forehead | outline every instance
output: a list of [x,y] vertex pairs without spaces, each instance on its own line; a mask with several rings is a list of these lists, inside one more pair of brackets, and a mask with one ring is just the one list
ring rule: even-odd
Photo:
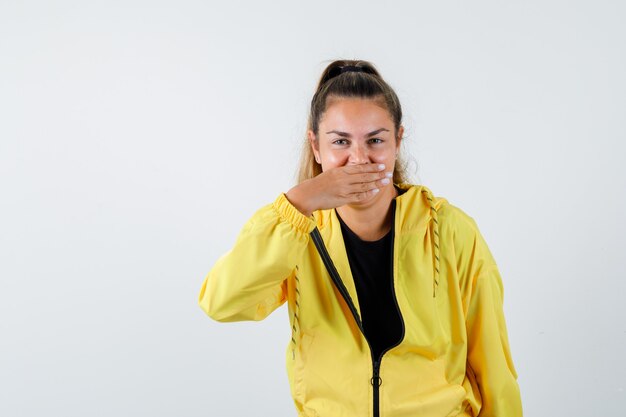
[[326,109],[320,121],[320,126],[338,128],[369,131],[371,128],[388,127],[393,125],[393,121],[389,113],[380,101],[371,99],[351,98],[334,98],[328,100]]

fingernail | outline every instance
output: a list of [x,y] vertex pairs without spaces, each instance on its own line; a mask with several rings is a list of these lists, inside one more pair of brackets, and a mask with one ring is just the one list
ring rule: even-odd
[[393,173],[391,172],[387,172],[386,175],[387,178],[391,178],[393,177]]
[[379,164],[378,168],[380,169],[378,170],[383,170],[385,169],[385,165],[383,164]]
[[389,184],[390,181],[389,178],[385,178],[381,180],[381,183],[384,184]]
[[377,188],[376,188],[371,191],[375,194],[379,192],[380,190]]

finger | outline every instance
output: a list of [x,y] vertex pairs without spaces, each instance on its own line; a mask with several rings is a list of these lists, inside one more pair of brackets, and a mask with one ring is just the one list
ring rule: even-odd
[[368,198],[373,196],[379,192],[379,188],[374,188],[367,191],[359,192],[352,195],[355,202],[362,201]]
[[364,173],[379,172],[385,169],[385,164],[367,163],[368,164],[348,165],[343,168],[344,172],[351,174],[359,174]]
[[383,187],[391,183],[391,178],[381,178],[383,179],[378,179],[371,181],[359,183],[355,183],[351,185],[352,193],[360,193],[369,191],[374,189]]
[[[351,184],[367,183],[376,182],[377,184],[381,184],[385,185],[390,183],[393,176],[393,172],[389,172],[379,171],[381,172],[369,173],[355,174],[350,176]],[[385,179],[389,181],[380,181]]]

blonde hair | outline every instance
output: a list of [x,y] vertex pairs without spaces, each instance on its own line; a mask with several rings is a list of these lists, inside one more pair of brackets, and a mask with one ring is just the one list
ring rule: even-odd
[[[382,107],[387,109],[394,123],[395,130],[394,136],[397,141],[397,136],[402,120],[402,110],[398,97],[394,91],[382,78],[372,63],[362,60],[336,60],[327,66],[323,72],[312,100],[308,119],[307,130],[312,130],[317,138],[319,131],[319,122],[330,100],[345,98],[361,98],[374,100]],[[305,136],[297,178],[297,184],[319,175],[322,171],[321,165],[316,162],[307,134]],[[409,182],[406,163],[400,151],[396,160],[393,176],[393,182],[397,184]],[[343,66],[352,66],[359,67],[361,71],[340,72]]]

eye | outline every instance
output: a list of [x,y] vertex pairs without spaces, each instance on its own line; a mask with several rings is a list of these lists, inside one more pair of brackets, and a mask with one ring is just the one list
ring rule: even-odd
[[379,141],[377,142],[372,142],[375,143],[383,143],[383,140],[379,138],[372,138],[374,139],[370,139],[370,141]]
[[[334,141],[333,140],[333,144],[344,145],[342,144],[347,144],[347,140],[345,139],[338,139]],[[343,140],[343,143],[340,143],[338,142],[342,142]]]

